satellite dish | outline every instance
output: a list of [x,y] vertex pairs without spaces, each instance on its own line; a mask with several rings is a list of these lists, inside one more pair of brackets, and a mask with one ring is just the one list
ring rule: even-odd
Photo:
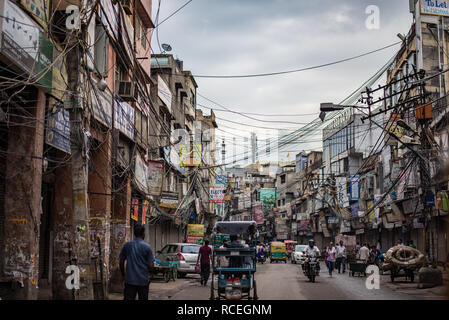
[[165,43],[161,45],[164,50],[164,54],[165,52],[169,52],[173,49],[172,48],[169,44],[165,44]]

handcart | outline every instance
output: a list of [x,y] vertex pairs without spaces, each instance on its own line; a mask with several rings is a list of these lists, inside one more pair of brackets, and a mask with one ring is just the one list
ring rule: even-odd
[[357,275],[360,276],[363,274],[363,276],[367,276],[366,275],[367,262],[360,260],[356,260],[352,262],[347,263],[349,264],[349,276],[355,276],[355,274],[359,274]]
[[[253,238],[256,227],[255,221],[246,221],[244,222],[216,222],[214,229],[216,233],[222,233],[232,235],[230,236],[242,235],[246,236],[247,246],[237,244],[237,242],[231,243],[224,248],[217,248],[213,249],[211,292],[210,297],[211,300],[219,300],[223,299],[230,300],[240,300],[245,298],[249,300],[258,300],[256,282],[254,275],[256,271],[256,242]],[[226,260],[226,266],[215,262],[219,260]]]
[[414,280],[414,273],[416,269],[416,267],[412,266],[393,266],[390,270],[390,274],[391,282],[394,282],[396,278],[401,277],[405,277],[406,282],[409,278],[413,284]]
[[178,275],[179,261],[173,260],[162,260],[156,259],[154,263],[154,265],[150,270],[151,278],[154,279],[154,277],[161,276],[165,282],[169,282],[171,280],[176,281]]

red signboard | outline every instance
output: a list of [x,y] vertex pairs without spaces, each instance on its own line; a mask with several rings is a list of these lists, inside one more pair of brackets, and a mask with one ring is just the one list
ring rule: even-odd
[[262,205],[259,205],[254,207],[254,219],[256,223],[263,223],[264,221],[264,209]]
[[148,204],[150,203],[146,200],[143,201],[142,212],[142,224],[145,224],[146,222],[146,215],[148,208]]
[[131,217],[133,220],[138,221],[138,212],[139,200],[137,199],[132,199],[132,204]]

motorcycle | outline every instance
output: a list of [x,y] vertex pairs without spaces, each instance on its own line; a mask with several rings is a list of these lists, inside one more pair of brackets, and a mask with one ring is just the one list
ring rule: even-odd
[[262,264],[266,261],[266,257],[265,254],[258,254],[257,257],[257,261],[258,263],[262,263]]
[[319,265],[319,261],[318,257],[312,257],[308,256],[306,261],[305,262],[302,266],[305,277],[306,276],[309,278],[310,282],[315,282],[315,277],[320,275],[319,274],[320,269]]

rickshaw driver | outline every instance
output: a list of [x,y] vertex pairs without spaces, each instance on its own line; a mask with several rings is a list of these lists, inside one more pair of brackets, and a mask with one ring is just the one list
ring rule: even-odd
[[[237,256],[231,256],[229,259],[229,267],[236,268],[242,268],[243,266],[243,257]],[[228,246],[228,248],[244,248],[244,247],[239,240],[238,242],[238,236],[236,235],[231,235],[230,238],[231,242]]]

